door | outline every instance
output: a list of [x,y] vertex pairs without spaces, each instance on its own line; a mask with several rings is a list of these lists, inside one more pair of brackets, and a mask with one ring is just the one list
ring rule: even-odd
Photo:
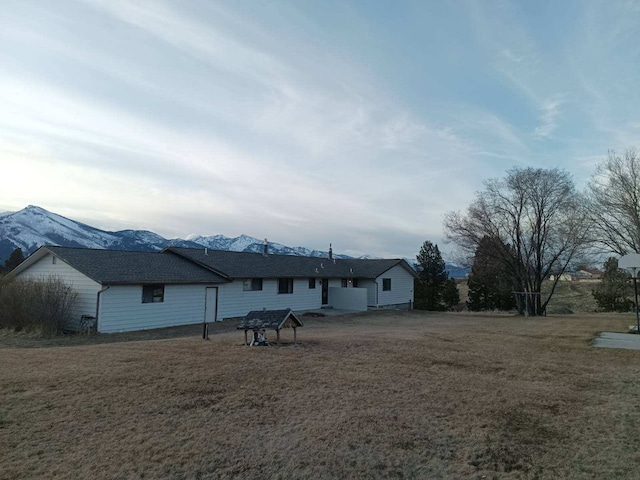
[[205,316],[205,323],[209,323],[217,321],[217,307],[218,287],[207,287],[206,290]]
[[329,279],[325,278],[323,279],[322,280],[322,305],[327,305],[328,303],[328,295],[329,283]]

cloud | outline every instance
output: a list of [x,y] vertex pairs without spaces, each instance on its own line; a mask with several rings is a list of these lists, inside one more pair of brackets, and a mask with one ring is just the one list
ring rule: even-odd
[[524,60],[524,56],[520,56],[515,54],[514,52],[507,48],[502,51],[502,54],[508,59],[514,62],[519,64],[523,62]]
[[560,107],[565,101],[561,97],[557,96],[552,99],[545,101],[540,108],[540,125],[535,128],[533,136],[539,139],[545,139],[551,137],[558,127],[558,118],[561,114]]
[[2,11],[8,28],[0,29],[0,154],[28,187],[4,191],[14,209],[33,202],[109,229],[146,227],[168,236],[184,236],[188,233],[265,236],[281,243],[323,248],[331,241],[345,249],[408,256],[427,238],[441,239],[442,212],[464,208],[486,178],[499,176],[516,164],[568,165],[634,140],[639,122],[629,87],[637,77],[635,63],[614,70],[625,73],[608,84],[611,69],[593,70],[593,64],[604,65],[612,50],[625,51],[633,21],[614,29],[598,44],[602,32],[581,23],[582,15],[561,34],[552,52],[522,3],[504,2],[489,7],[478,1],[464,6],[430,6],[419,13],[440,19],[435,29],[404,19],[407,30],[387,29],[386,19],[363,4],[320,11],[308,2],[248,6],[242,3],[89,1],[50,6],[47,2],[13,2]]

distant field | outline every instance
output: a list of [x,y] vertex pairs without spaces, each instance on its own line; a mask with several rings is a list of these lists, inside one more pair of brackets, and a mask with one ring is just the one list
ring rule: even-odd
[[168,478],[240,478],[245,479],[354,478],[537,479],[637,479],[640,468],[639,352],[592,348],[589,343],[598,330],[624,331],[632,315],[576,315],[525,319],[521,317],[388,311],[322,319],[308,319],[298,335],[303,345],[280,348],[244,348],[241,331],[218,332],[208,343],[196,337],[67,347],[0,349],[0,478]]
[[[591,292],[599,285],[599,282],[559,281],[551,301],[548,307],[548,313],[553,314],[586,313],[593,313],[597,311],[597,306]],[[460,301],[464,303],[468,300],[468,288],[466,279],[461,279],[456,281],[460,295]],[[543,292],[548,294],[552,284],[551,282],[545,282]]]
[[[569,313],[569,311],[576,313],[591,313],[597,311],[597,305],[591,292],[600,285],[600,282],[566,281],[559,281],[548,308],[549,313]],[[551,282],[547,282],[543,291],[548,292],[551,287]]]

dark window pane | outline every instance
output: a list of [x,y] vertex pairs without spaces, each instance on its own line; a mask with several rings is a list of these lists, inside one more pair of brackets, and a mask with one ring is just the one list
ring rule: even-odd
[[143,285],[142,298],[142,303],[160,303],[164,301],[164,285]]
[[280,278],[278,282],[278,293],[280,294],[284,294],[293,293],[293,279],[291,278]]

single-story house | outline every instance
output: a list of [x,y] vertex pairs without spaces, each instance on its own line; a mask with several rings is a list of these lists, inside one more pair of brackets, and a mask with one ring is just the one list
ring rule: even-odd
[[120,332],[201,323],[205,320],[215,321],[217,287],[230,280],[212,271],[201,267],[181,257],[157,252],[121,251],[50,246],[39,248],[7,276],[18,279],[57,276],[78,292],[78,299],[69,329],[78,329],[82,315],[97,318],[97,331],[102,332]]
[[289,309],[301,311],[331,307],[356,311],[371,308],[411,308],[414,298],[413,286],[416,273],[404,259],[340,259],[223,251],[170,247],[161,252],[118,251],[47,246],[37,250],[9,274],[9,278],[37,278],[55,275],[78,290],[79,300],[73,318],[78,321],[84,314],[96,317],[98,332],[120,332],[215,321],[244,316],[252,310],[268,310]]
[[[573,281],[584,282],[597,282],[601,280],[603,273],[602,271],[595,269],[584,269],[576,271],[567,271],[561,274],[559,278],[560,281],[568,281],[575,282]],[[555,280],[555,275],[550,275],[550,280]]]
[[576,272],[579,274],[584,278],[586,279],[593,280],[598,280],[602,278],[604,272],[600,270],[596,269],[583,269]]

